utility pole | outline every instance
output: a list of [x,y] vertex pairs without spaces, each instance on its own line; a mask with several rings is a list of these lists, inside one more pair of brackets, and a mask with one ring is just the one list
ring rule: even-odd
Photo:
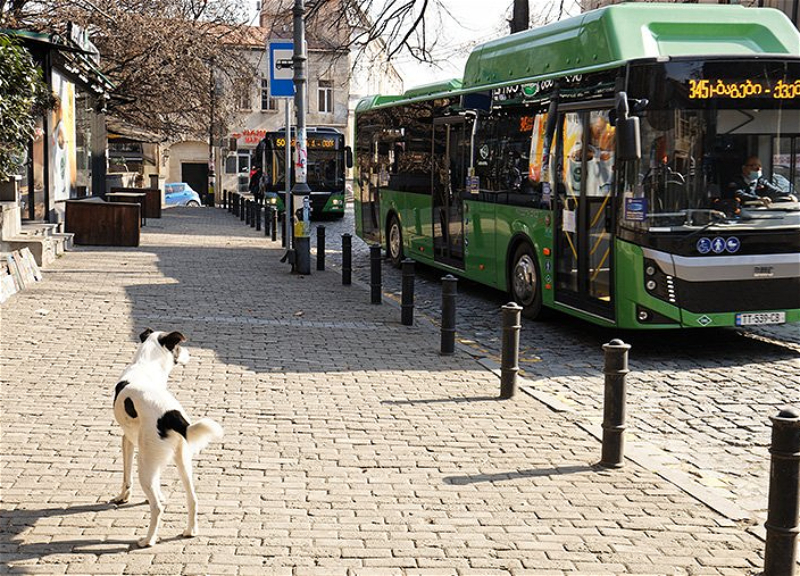
[[214,73],[214,58],[209,59],[210,79],[210,109],[209,132],[209,150],[208,173],[208,186],[206,199],[206,205],[209,205],[209,196],[214,196],[215,192],[215,165],[214,142],[214,133],[216,98],[216,85]]
[[310,189],[307,183],[307,151],[306,110],[307,92],[305,26],[304,17],[304,0],[295,0],[293,11],[294,43],[293,63],[295,91],[295,104],[297,119],[295,145],[295,183],[292,190],[292,204],[296,215],[288,215],[296,218],[294,241],[295,261],[295,271],[300,274],[310,274]]

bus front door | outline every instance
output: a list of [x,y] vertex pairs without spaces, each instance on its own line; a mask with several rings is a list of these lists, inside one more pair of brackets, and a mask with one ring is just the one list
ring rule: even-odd
[[434,260],[458,268],[464,268],[464,214],[462,197],[466,186],[466,170],[470,145],[469,132],[472,124],[463,117],[435,118],[432,148],[433,167],[432,176],[432,213]]
[[555,299],[557,303],[598,316],[610,319],[614,319],[613,293],[612,222],[614,146],[614,129],[609,124],[607,111],[581,111],[563,114],[560,120],[558,152],[558,190],[556,222],[556,248]]

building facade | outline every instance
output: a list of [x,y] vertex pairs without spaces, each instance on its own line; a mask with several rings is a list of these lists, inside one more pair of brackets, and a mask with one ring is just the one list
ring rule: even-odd
[[[268,45],[270,41],[292,42],[293,25],[291,15],[292,2],[285,0],[268,0],[262,3],[258,26],[250,27],[241,46],[255,73],[247,82],[217,85],[217,90],[232,90],[236,91],[237,115],[225,128],[224,133],[209,145],[209,141],[190,140],[168,143],[167,151],[162,156],[162,170],[167,182],[187,182],[202,195],[208,190],[209,175],[213,172],[216,198],[220,198],[223,191],[247,191],[257,145],[267,132],[285,129],[287,105],[291,124],[296,124],[293,98],[272,98],[270,94]],[[402,81],[392,65],[386,62],[381,46],[373,45],[356,63],[349,49],[349,40],[359,24],[358,20],[340,18],[334,2],[325,6],[328,13],[318,16],[307,25],[307,79],[306,126],[335,128],[343,133],[348,144],[352,139],[351,113],[358,99],[370,93],[402,91]]]

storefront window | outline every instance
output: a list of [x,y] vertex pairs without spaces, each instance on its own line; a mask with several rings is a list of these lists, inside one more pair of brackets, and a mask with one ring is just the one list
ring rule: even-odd
[[76,111],[75,115],[76,121],[76,188],[75,194],[79,197],[87,195],[91,188],[92,176],[92,119],[93,115],[92,100],[88,94],[78,89],[76,99]]

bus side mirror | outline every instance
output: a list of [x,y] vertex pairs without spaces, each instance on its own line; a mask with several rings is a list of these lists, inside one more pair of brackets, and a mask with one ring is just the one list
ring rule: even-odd
[[638,116],[629,116],[629,110],[627,94],[624,92],[619,92],[616,97],[616,108],[613,123],[616,127],[616,134],[618,145],[618,159],[622,161],[633,161],[641,158],[641,149],[640,120]]
[[351,147],[347,146],[345,148],[345,159],[347,168],[352,168],[353,166],[353,155]]

